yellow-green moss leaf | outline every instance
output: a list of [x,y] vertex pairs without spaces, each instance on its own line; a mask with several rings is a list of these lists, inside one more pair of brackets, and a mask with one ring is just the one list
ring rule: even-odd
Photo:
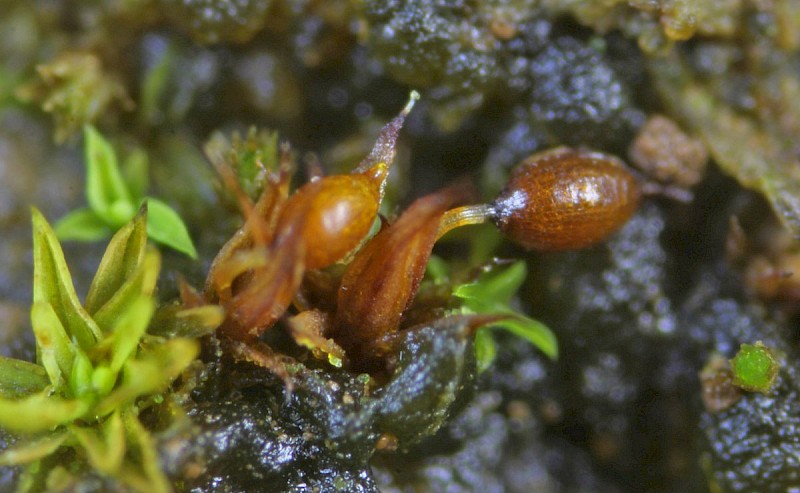
[[155,493],[169,493],[172,489],[160,465],[159,458],[155,443],[150,434],[132,413],[127,413],[124,417],[124,422],[127,441],[137,454],[139,458],[139,467],[135,468],[131,467],[125,468],[118,475],[119,479],[130,486],[136,491]]
[[102,218],[110,223],[120,225],[119,218],[112,218],[108,216],[115,203],[122,203],[133,204],[132,198],[119,168],[116,153],[110,143],[91,125],[84,126],[85,154],[87,169],[86,195],[89,206],[94,211]]
[[140,396],[154,394],[164,390],[197,356],[199,352],[199,347],[197,341],[189,339],[177,338],[147,348],[140,352],[139,357],[126,361],[123,367],[123,381],[111,393],[98,404],[95,411],[99,415],[104,415],[133,401]]
[[154,291],[160,269],[160,254],[153,247],[146,251],[144,259],[135,271],[125,281],[111,298],[94,314],[94,318],[98,325],[105,331],[110,330],[116,323],[120,315],[128,311],[130,306],[140,297],[151,297]]
[[143,205],[136,216],[113,236],[104,254],[90,287],[85,304],[86,310],[93,315],[117,293],[122,285],[137,271],[143,261],[147,242],[147,234],[146,227],[147,215],[146,206]]
[[92,467],[103,474],[113,475],[118,472],[125,456],[126,447],[125,438],[125,431],[122,419],[119,412],[115,412],[103,423],[102,427],[86,427],[70,426],[70,431],[86,453]]
[[12,432],[29,433],[36,433],[50,430],[56,427],[73,421],[83,416],[90,409],[90,402],[86,400],[69,400],[50,395],[47,391],[19,399],[0,399],[0,427]]
[[101,334],[96,324],[81,305],[73,286],[71,277],[60,245],[52,229],[38,209],[32,208],[34,277],[33,284],[33,303],[45,303],[50,305],[60,320],[70,339],[76,340],[82,349],[87,350],[93,346]]
[[25,361],[0,356],[0,397],[8,398],[25,396],[43,390],[50,382],[45,368],[39,365]]
[[113,231],[95,212],[87,208],[83,208],[70,212],[55,223],[54,229],[58,238],[62,240],[95,241],[109,237]]
[[184,337],[197,338],[211,334],[223,322],[225,315],[224,308],[218,305],[205,305],[193,308],[185,309],[178,303],[160,306],[152,320],[149,330],[151,334],[169,337]]
[[45,302],[35,302],[31,309],[31,321],[36,340],[37,358],[46,371],[52,385],[58,390],[62,388],[71,374],[75,351],[72,342],[68,336],[59,318],[50,304]]
[[527,269],[524,262],[518,261],[505,268],[494,269],[484,274],[475,282],[458,286],[453,290],[453,295],[464,300],[466,305],[480,304],[472,309],[478,313],[482,312],[484,307],[494,303],[507,305],[527,277]]
[[68,437],[68,433],[61,431],[34,441],[27,441],[3,451],[0,455],[0,466],[9,466],[26,464],[41,459],[50,455],[56,451],[64,442]]
[[176,211],[165,203],[157,199],[151,198],[147,198],[148,208],[149,211],[148,216],[147,229],[149,237],[158,242],[183,253],[187,255],[193,259],[197,259],[197,252],[194,246],[185,224]]

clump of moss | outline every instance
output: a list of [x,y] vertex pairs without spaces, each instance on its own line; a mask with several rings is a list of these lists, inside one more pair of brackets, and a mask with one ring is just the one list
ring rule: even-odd
[[159,200],[145,195],[148,183],[147,155],[141,150],[134,151],[127,157],[122,166],[119,165],[117,155],[110,143],[94,128],[87,125],[84,129],[85,153],[87,176],[85,189],[88,206],[71,212],[56,224],[55,229],[61,239],[91,241],[108,237],[132,218],[140,204],[147,203],[148,211],[146,227],[148,236],[152,239],[184,253],[192,258],[197,258],[197,253],[185,225],[178,214],[167,204]]
[[144,206],[133,220],[113,236],[83,304],[79,302],[60,246],[51,227],[37,210],[33,209],[34,251],[34,290],[31,320],[36,339],[37,364],[6,358],[0,359],[0,427],[17,437],[14,445],[0,454],[0,465],[26,465],[18,486],[19,491],[59,490],[67,488],[85,474],[92,472],[114,483],[138,491],[166,492],[171,488],[159,465],[153,438],[139,420],[139,415],[150,408],[163,406],[165,415],[177,416],[176,407],[167,390],[196,357],[199,349],[196,341],[186,338],[163,339],[146,333],[156,306],[155,287],[160,267],[160,254],[147,245],[146,222],[147,210]]
[[22,99],[39,103],[45,112],[53,114],[56,124],[55,138],[57,142],[62,142],[77,132],[86,124],[95,123],[114,105],[118,105],[127,111],[133,109],[133,103],[128,96],[125,87],[117,77],[105,70],[99,58],[94,54],[82,52],[65,52],[46,64],[42,64],[37,67],[38,79],[20,88],[17,92]]

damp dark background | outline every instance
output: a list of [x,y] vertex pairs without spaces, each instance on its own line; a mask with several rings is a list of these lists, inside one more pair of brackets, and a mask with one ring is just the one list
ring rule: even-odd
[[[745,234],[764,243],[781,228],[772,211],[777,199],[741,187],[751,184],[713,139],[726,124],[694,112],[687,86],[754,125],[777,142],[800,121],[796,100],[777,111],[768,105],[792,95],[792,84],[800,86],[796,41],[779,37],[800,11],[789,1],[761,7],[745,2],[684,2],[625,2],[615,6],[591,7],[592,2],[474,1],[393,0],[382,2],[243,0],[0,1],[0,266],[0,353],[34,359],[28,320],[31,286],[29,206],[35,204],[52,221],[84,203],[81,124],[91,122],[120,147],[142,145],[151,157],[151,192],[179,209],[201,251],[199,263],[165,251],[161,298],[169,298],[178,272],[198,286],[216,250],[236,228],[238,215],[216,195],[217,180],[200,147],[213,131],[244,131],[252,125],[277,130],[303,163],[318,160],[328,173],[346,172],[368,152],[379,128],[401,109],[411,88],[423,93],[404,130],[383,213],[392,214],[420,195],[468,174],[487,198],[496,193],[515,164],[533,152],[559,145],[587,147],[626,157],[631,142],[649,116],[663,112],[703,139],[712,151],[712,164],[688,204],[657,196],[647,198],[634,218],[606,243],[577,253],[530,253],[502,243],[495,255],[527,260],[530,274],[517,302],[521,310],[547,323],[559,339],[560,355],[554,363],[521,340],[499,335],[499,354],[493,368],[466,381],[441,430],[406,451],[374,452],[374,435],[351,435],[336,453],[301,439],[308,428],[323,436],[342,436],[336,406],[288,409],[246,391],[235,401],[202,396],[189,411],[200,430],[186,448],[209,464],[201,476],[181,480],[180,456],[164,455],[164,467],[185,491],[316,491],[580,492],[786,491],[800,487],[800,392],[797,358],[797,323],[791,303],[763,301],[748,289],[742,265],[728,256],[729,218],[737,215]],[[723,411],[709,413],[703,406],[699,373],[714,352],[730,359],[740,344],[761,340],[779,353],[783,363],[776,388],[769,395],[749,394]],[[64,248],[80,294],[85,293],[104,246],[68,243]],[[464,264],[466,251],[452,240],[436,250],[446,261]],[[80,491],[102,491],[108,485],[90,476]],[[3,489],[13,488],[14,470],[2,470]],[[766,160],[775,149],[753,150]]]

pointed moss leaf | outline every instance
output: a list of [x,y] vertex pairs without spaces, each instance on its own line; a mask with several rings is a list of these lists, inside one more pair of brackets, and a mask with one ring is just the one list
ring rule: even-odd
[[123,367],[123,381],[105,398],[96,406],[96,413],[101,416],[134,401],[140,396],[157,393],[164,390],[198,355],[199,347],[196,341],[190,339],[176,338],[142,350],[137,358],[126,361]]
[[184,337],[197,338],[209,335],[223,322],[225,315],[225,309],[218,305],[205,305],[186,309],[181,305],[177,303],[160,307],[154,316],[149,328],[148,333],[168,337]]
[[[524,262],[518,261],[505,268],[491,271],[482,275],[476,282],[457,286],[453,292],[454,296],[465,300],[465,305],[470,308],[473,301],[479,302],[480,307],[486,306],[491,303],[508,304],[526,278],[527,270]],[[472,309],[477,312],[482,312],[481,308]]]
[[142,472],[129,469],[121,471],[118,476],[121,481],[131,486],[134,491],[145,491],[153,493],[168,493],[172,491],[171,485],[162,469],[155,441],[147,430],[133,413],[127,413],[123,416],[126,433],[126,438],[132,450],[139,459],[139,465]]
[[76,349],[71,372],[69,379],[69,386],[73,396],[80,397],[90,393],[94,390],[92,379],[94,371],[93,365],[86,354],[79,349]]
[[478,330],[475,335],[474,343],[475,353],[477,364],[477,369],[481,373],[490,367],[496,356],[496,345],[490,330],[485,327]]
[[140,341],[146,330],[153,312],[155,303],[151,298],[139,295],[125,307],[124,311],[118,312],[109,336],[102,340],[96,347],[96,354],[106,355],[103,361],[93,372],[91,379],[92,386],[96,393],[103,396],[111,392],[118,380],[117,376],[125,362],[134,355]]
[[115,203],[121,203],[134,204],[131,195],[123,179],[117,160],[116,154],[110,143],[95,129],[91,125],[84,126],[85,154],[87,170],[86,195],[90,208],[111,224],[118,223],[109,216]]
[[127,156],[122,166],[122,173],[126,184],[132,198],[132,203],[140,203],[147,191],[149,180],[148,157],[144,150],[137,148]]
[[71,212],[55,223],[54,229],[58,238],[62,240],[71,240],[89,242],[95,241],[109,237],[113,231],[104,220],[99,217],[95,212],[87,208],[83,208]]
[[151,297],[154,292],[160,268],[160,255],[155,248],[149,247],[145,255],[144,260],[136,271],[125,282],[108,302],[103,305],[94,315],[96,322],[104,331],[108,331],[117,323],[117,319],[124,313],[128,311],[130,306],[140,297]]
[[7,399],[0,399],[0,427],[12,432],[29,433],[35,433],[50,430],[60,425],[71,422],[83,416],[90,409],[90,400],[67,400],[51,395],[46,391],[20,399],[13,400]]
[[92,467],[96,470],[107,475],[113,475],[118,472],[125,456],[125,431],[120,413],[115,411],[104,423],[98,431],[98,427],[85,427],[71,426],[69,430],[84,450]]
[[46,386],[50,384],[46,370],[42,366],[25,361],[0,356],[0,397],[8,398],[25,396],[43,390]]
[[93,315],[116,294],[120,288],[139,268],[144,258],[147,241],[147,233],[146,229],[147,213],[144,205],[133,219],[113,236],[104,254],[90,287],[85,304],[86,310]]
[[63,326],[61,321],[50,304],[45,302],[36,302],[32,305],[31,312],[32,326],[36,340],[37,352],[37,357],[46,371],[52,385],[57,389],[61,389],[72,371],[75,349]]
[[558,352],[558,346],[556,338],[549,328],[540,322],[530,318],[521,316],[509,318],[492,323],[491,327],[505,330],[529,342],[539,349],[551,359],[557,358]]
[[149,237],[155,241],[163,244],[187,255],[193,259],[197,259],[197,253],[188,232],[186,226],[176,211],[165,203],[157,199],[151,198],[147,198],[148,207],[149,211],[148,216],[147,229]]
[[34,265],[33,298],[34,303],[45,303],[50,305],[60,320],[69,337],[75,339],[83,350],[88,351],[100,336],[100,331],[96,324],[81,305],[73,286],[71,276],[68,270],[61,247],[51,227],[37,209],[32,208],[33,226],[33,257]]
[[92,374],[91,381],[93,390],[99,395],[104,396],[109,394],[112,390],[117,380],[117,373],[110,369],[107,364],[97,367]]
[[141,296],[128,306],[124,313],[121,313],[113,329],[111,348],[111,360],[109,366],[112,371],[119,372],[124,364],[134,353],[145,331],[155,308],[155,302],[149,297]]
[[9,466],[26,464],[46,457],[52,454],[62,445],[69,435],[64,430],[56,433],[48,435],[40,439],[33,441],[27,441],[3,451],[0,455],[0,466]]

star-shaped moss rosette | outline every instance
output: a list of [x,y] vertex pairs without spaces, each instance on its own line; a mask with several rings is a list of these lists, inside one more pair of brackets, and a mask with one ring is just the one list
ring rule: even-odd
[[157,250],[147,245],[147,209],[144,205],[132,220],[114,235],[101,261],[84,303],[79,303],[61,247],[52,229],[39,211],[33,210],[34,289],[31,318],[36,340],[37,364],[0,357],[0,428],[17,438],[13,446],[0,453],[0,465],[26,465],[18,486],[19,491],[37,491],[68,484],[77,476],[94,472],[131,490],[161,492],[171,490],[168,481],[158,466],[154,440],[138,418],[141,411],[155,405],[178,407],[169,399],[168,387],[195,359],[199,350],[197,342],[189,338],[175,337],[169,339],[146,334],[156,306],[154,292],[160,267],[160,256]]
[[558,345],[555,337],[548,327],[538,321],[519,313],[510,307],[510,302],[526,278],[527,270],[524,262],[518,261],[505,267],[489,269],[472,282],[455,286],[452,295],[462,301],[460,312],[466,314],[507,315],[506,317],[478,330],[475,337],[475,351],[479,371],[485,371],[495,359],[496,347],[491,331],[499,329],[509,332],[531,343],[553,360],[558,356]]
[[194,259],[197,253],[186,227],[177,212],[162,201],[145,195],[148,181],[148,161],[145,152],[136,151],[128,155],[121,167],[118,162],[117,154],[109,142],[92,126],[86,125],[84,129],[85,157],[87,170],[85,190],[88,206],[71,212],[55,224],[55,230],[60,240],[94,241],[110,237],[112,233],[130,221],[142,203],[146,202],[148,206],[147,235],[153,240],[183,253]]

